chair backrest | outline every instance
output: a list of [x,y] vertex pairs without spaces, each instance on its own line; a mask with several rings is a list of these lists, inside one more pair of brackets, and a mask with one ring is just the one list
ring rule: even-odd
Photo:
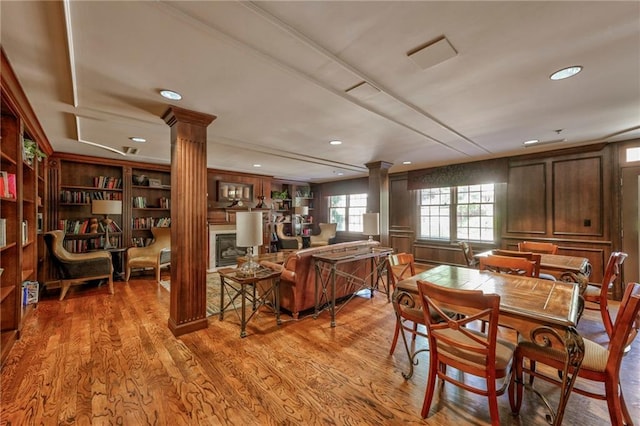
[[498,273],[502,273],[532,277],[535,269],[534,261],[521,257],[504,256],[494,255],[480,257],[480,270],[486,270]]
[[473,250],[469,244],[465,241],[462,241],[458,243],[462,251],[467,266],[475,268],[478,264],[478,262],[475,258],[474,255]]
[[337,223],[321,223],[319,224],[320,232],[317,237],[328,240],[335,238],[337,230]]
[[150,229],[154,237],[153,245],[158,247],[159,250],[166,249],[171,250],[171,227],[155,227]]
[[406,278],[416,275],[415,268],[414,258],[413,254],[407,253],[389,254],[390,274],[391,287],[395,288],[398,282]]
[[542,242],[534,242],[525,241],[518,243],[518,250],[525,252],[530,252],[546,254],[557,254],[558,249],[558,245],[552,243]]
[[[459,290],[437,285],[426,281],[418,280],[417,284],[421,303],[430,341],[430,351],[437,351],[436,357],[443,356],[437,348],[447,347],[476,354],[478,362],[476,374],[480,375],[491,368],[495,368],[495,356],[499,310],[500,296],[496,294],[485,294],[480,290]],[[486,321],[488,325],[486,335],[482,336],[466,327],[469,323],[477,320]],[[464,315],[451,316],[451,312],[459,313]],[[441,318],[449,318],[442,322]]]
[[65,249],[63,243],[65,235],[64,231],[60,230],[54,230],[44,233],[44,239],[50,254],[51,254],[53,259],[56,264],[59,264],[60,262],[77,260],[75,255]]
[[539,277],[540,273],[541,263],[541,254],[539,253],[498,249],[496,249],[491,252],[495,255],[502,256],[520,257],[525,258],[534,263],[534,268],[533,277]]
[[612,252],[605,268],[601,289],[600,296],[600,304],[607,303],[608,290],[614,283],[621,273],[621,266],[624,261],[628,256],[628,254],[623,252]]
[[633,341],[638,334],[640,326],[640,284],[636,283],[629,283],[626,288],[623,298],[620,304],[620,308],[613,327],[613,333],[608,347],[609,353],[606,370],[613,372],[618,372],[620,367],[621,361],[626,349]]

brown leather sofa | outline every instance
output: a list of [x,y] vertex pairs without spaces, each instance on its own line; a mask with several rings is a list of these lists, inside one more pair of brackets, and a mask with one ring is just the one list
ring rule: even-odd
[[[289,255],[283,265],[265,261],[261,262],[264,266],[281,271],[280,280],[280,307],[290,313],[296,320],[300,313],[315,307],[315,271],[313,265],[313,255],[320,253],[353,250],[357,248],[377,247],[381,244],[377,241],[355,241],[319,247],[314,247],[297,251]],[[339,270],[352,273],[361,278],[365,277],[371,270],[370,258],[353,262],[348,262],[338,265]],[[336,280],[336,299],[350,294],[350,289],[343,285],[345,278],[338,276]],[[360,262],[366,262],[365,266]]]

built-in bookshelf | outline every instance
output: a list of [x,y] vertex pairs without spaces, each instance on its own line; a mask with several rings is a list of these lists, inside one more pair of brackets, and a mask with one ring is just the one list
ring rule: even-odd
[[151,227],[169,227],[171,223],[171,177],[169,169],[133,168],[131,183],[131,221],[130,225],[131,235],[131,246],[147,246],[153,241]]
[[[96,200],[123,200],[123,169],[119,166],[79,162],[80,161],[60,160],[57,172],[59,183],[57,210],[57,229],[65,231],[64,247],[71,252],[85,252],[102,248],[105,246],[106,231],[102,216],[92,213],[92,202]],[[123,211],[119,214],[109,215],[110,222],[109,237],[111,244],[116,247],[123,247],[123,234],[122,229]]]
[[[45,193],[39,191],[46,186],[43,174],[46,166],[46,158],[31,156],[35,152],[41,153],[42,144],[50,146],[2,49],[1,89],[0,98],[1,105],[0,184],[0,364],[4,361],[14,343],[20,336],[22,321],[34,306],[29,303],[37,300],[37,290],[39,255],[40,251],[38,235],[39,218],[44,219],[41,209],[44,204]],[[23,283],[29,283],[29,289],[24,294],[32,297],[23,300]]]

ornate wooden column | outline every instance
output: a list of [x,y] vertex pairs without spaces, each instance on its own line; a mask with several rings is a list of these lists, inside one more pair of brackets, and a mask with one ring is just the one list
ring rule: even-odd
[[168,325],[173,334],[177,336],[207,327],[206,309],[207,229],[207,169],[206,128],[217,117],[172,106],[163,115],[163,119],[171,128],[171,271],[170,314]]
[[364,164],[369,170],[367,211],[374,213],[378,212],[380,216],[380,241],[383,246],[389,247],[389,181],[388,170],[394,163],[381,161]]

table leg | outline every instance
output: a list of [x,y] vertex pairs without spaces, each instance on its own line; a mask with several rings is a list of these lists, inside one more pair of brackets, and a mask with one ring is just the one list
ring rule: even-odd
[[336,265],[332,265],[331,272],[331,296],[330,307],[331,321],[330,326],[335,328],[336,324],[335,317],[336,295]]
[[224,302],[225,284],[225,280],[224,276],[221,275],[221,282],[220,301],[220,305],[219,320],[222,321],[224,317]]
[[278,277],[274,279],[275,292],[275,301],[276,319],[277,325],[281,325],[282,322],[280,316],[280,304],[279,300],[280,292],[280,277]]
[[246,332],[246,316],[245,312],[246,304],[246,284],[241,284],[241,303],[242,307],[241,318],[241,330],[240,337],[242,338],[246,337],[247,333]]

